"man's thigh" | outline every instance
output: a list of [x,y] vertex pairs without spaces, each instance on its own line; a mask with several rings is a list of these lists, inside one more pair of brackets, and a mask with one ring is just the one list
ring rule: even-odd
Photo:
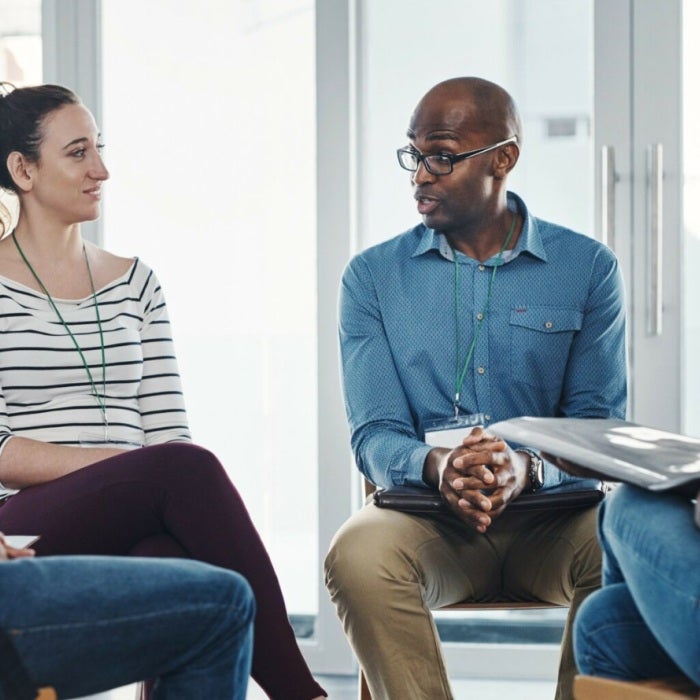
[[374,578],[380,587],[384,581],[412,582],[421,586],[423,599],[427,607],[436,608],[468,598],[478,599],[490,596],[490,592],[499,587],[501,578],[500,563],[494,547],[487,537],[474,531],[456,519],[448,517],[419,516],[382,508],[369,504],[349,519],[340,529],[333,540],[326,564],[327,573],[331,580],[340,567],[343,571],[341,585],[354,585],[368,592],[368,578]]
[[504,520],[508,520],[509,530],[507,550],[503,554],[503,578],[504,594],[516,598],[533,598],[556,604],[566,605],[570,603],[575,588],[595,588],[600,585],[601,567],[601,554],[596,532],[597,518],[597,507],[581,509],[549,511],[538,511],[507,514]]

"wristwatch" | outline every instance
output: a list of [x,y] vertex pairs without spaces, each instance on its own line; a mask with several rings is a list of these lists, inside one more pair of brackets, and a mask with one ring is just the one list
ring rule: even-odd
[[526,448],[519,448],[515,451],[527,454],[529,458],[528,475],[531,491],[534,492],[540,489],[544,484],[544,463],[541,457],[533,450]]

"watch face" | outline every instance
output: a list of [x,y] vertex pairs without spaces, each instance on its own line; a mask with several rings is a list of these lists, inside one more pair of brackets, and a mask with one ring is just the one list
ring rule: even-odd
[[538,457],[536,460],[535,470],[536,474],[536,479],[539,485],[542,486],[544,482],[544,474],[543,461]]
[[543,460],[538,455],[532,454],[530,456],[530,466],[529,475],[532,489],[537,489],[542,487],[544,482],[544,469]]

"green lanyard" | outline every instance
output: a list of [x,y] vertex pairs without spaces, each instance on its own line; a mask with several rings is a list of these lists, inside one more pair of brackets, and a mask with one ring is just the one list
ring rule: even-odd
[[501,264],[502,258],[514,231],[517,218],[516,214],[513,214],[513,219],[507,236],[498,254],[489,283],[486,302],[483,311],[478,315],[476,329],[461,372],[459,364],[461,355],[460,344],[460,288],[459,281],[460,275],[456,252],[452,248],[455,272],[455,320],[457,337],[456,338],[456,371],[455,392],[453,404],[456,419],[459,413],[459,405],[461,390],[475,347],[480,331],[489,309],[496,272]]
[[102,397],[98,392],[90,369],[83,352],[74,335],[65,321],[50,294],[25,255],[14,233],[13,239],[20,255],[42,290],[47,297],[50,304],[57,316],[72,340],[79,354],[91,385],[93,395],[101,411],[105,430],[107,426],[106,405],[106,369],[105,346],[102,326],[93,278],[86,250],[84,244],[82,249],[89,277],[99,332],[101,348],[102,372]]

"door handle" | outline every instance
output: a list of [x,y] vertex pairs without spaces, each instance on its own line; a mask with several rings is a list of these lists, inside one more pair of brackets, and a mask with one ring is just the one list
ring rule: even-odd
[[647,214],[648,235],[647,256],[648,261],[647,272],[648,276],[647,323],[647,333],[651,336],[660,336],[662,332],[663,291],[663,144],[650,144],[647,149],[647,199],[648,203]]
[[614,251],[615,247],[615,185],[617,181],[617,176],[615,170],[615,154],[614,147],[605,145],[601,147],[601,170],[600,174],[601,190],[601,242],[606,245]]

